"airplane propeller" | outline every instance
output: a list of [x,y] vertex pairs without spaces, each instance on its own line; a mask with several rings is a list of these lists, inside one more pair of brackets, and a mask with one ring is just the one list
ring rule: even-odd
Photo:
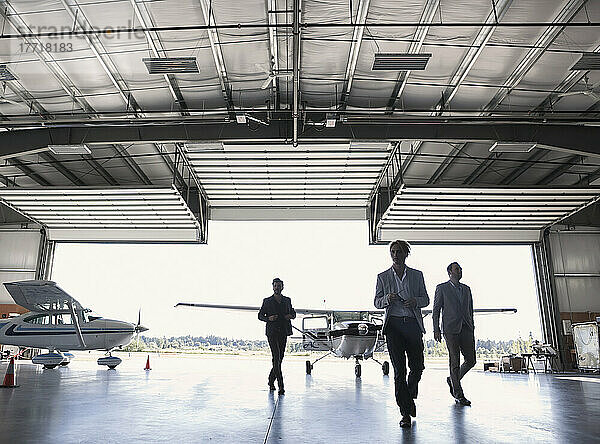
[[141,307],[138,311],[138,319],[134,329],[136,333],[136,339],[138,334],[142,332],[148,331],[149,329],[141,325]]

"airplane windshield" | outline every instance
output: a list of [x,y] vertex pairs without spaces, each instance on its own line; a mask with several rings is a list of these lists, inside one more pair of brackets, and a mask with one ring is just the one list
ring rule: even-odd
[[348,312],[333,312],[333,318],[334,322],[351,321],[369,321],[369,312],[351,311]]
[[84,322],[91,322],[98,319],[102,319],[102,316],[94,312],[90,309],[85,309],[83,314],[84,316]]

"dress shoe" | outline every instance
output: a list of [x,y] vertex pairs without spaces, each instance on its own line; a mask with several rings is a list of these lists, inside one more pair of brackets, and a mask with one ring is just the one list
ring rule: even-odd
[[278,393],[279,397],[280,396],[285,394],[285,390],[282,388],[281,388]]
[[416,405],[414,401],[413,400],[410,410],[410,416],[415,417],[416,417]]
[[463,406],[470,406],[471,404],[471,403],[468,399],[463,396],[462,397],[456,398],[455,397],[455,402]]
[[412,424],[412,422],[411,417],[407,415],[408,416],[403,416],[401,420],[400,421],[400,427],[405,428],[410,428]]
[[448,377],[447,376],[446,381],[449,387],[450,393],[454,398],[454,393],[450,377]]

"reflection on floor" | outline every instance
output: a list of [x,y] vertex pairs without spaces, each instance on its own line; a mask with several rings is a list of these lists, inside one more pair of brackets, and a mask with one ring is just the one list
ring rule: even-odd
[[[268,391],[266,380],[269,364],[268,357],[222,356],[151,356],[152,371],[142,371],[147,355],[122,355],[124,362],[116,371],[98,367],[86,353],[66,367],[47,371],[27,363],[18,364],[18,388],[0,390],[0,442],[62,442],[109,443],[113,442],[232,443],[377,443],[400,442],[589,442],[599,440],[600,388],[597,377],[579,375],[572,377],[471,372],[464,381],[465,393],[473,402],[472,408],[456,406],[449,394],[445,380],[446,369],[429,367],[424,373],[417,402],[418,415],[411,430],[398,427],[399,415],[393,397],[393,379],[382,375],[380,368],[371,361],[364,363],[361,379],[354,378],[354,362],[336,359],[319,361],[310,377],[304,374],[304,357],[288,358],[283,362],[287,393],[281,398]],[[7,364],[2,362],[0,372],[4,374]]]

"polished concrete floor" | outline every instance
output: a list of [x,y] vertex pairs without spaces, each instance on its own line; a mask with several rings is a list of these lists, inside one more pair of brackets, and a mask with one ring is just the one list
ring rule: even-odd
[[[412,429],[400,429],[399,416],[393,397],[393,379],[382,375],[379,367],[371,361],[363,363],[363,377],[355,379],[353,362],[339,359],[323,360],[316,364],[311,376],[305,375],[303,357],[285,359],[286,395],[279,397],[269,392],[265,383],[270,361],[264,356],[187,356],[151,355],[151,372],[142,371],[147,355],[120,355],[125,361],[115,370],[109,371],[96,365],[94,355],[82,354],[66,368],[43,370],[29,363],[19,363],[17,373],[19,388],[0,390],[0,442],[21,443],[157,443],[324,443],[467,442],[561,442],[600,442],[600,377],[580,375],[542,375],[502,374],[473,371],[465,378],[465,392],[474,404],[470,407],[456,406],[449,394],[445,381],[446,372],[441,363],[428,365],[421,382],[417,416]],[[2,362],[0,372],[4,374],[7,364]]]

